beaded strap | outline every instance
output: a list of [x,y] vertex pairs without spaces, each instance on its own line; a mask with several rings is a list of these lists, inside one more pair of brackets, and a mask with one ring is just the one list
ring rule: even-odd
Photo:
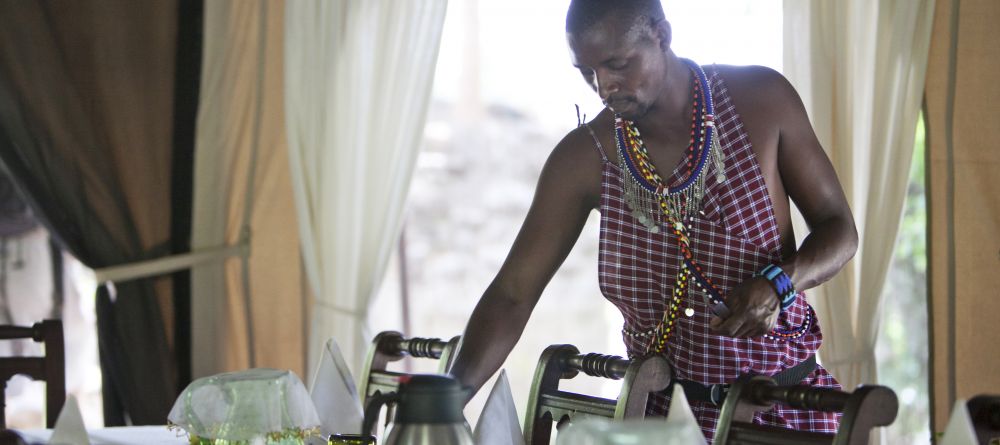
[[791,279],[783,270],[781,267],[775,264],[770,264],[761,271],[760,275],[767,279],[776,292],[781,304],[781,310],[785,312],[795,301],[797,294]]
[[765,338],[777,341],[782,340],[786,341],[800,337],[810,330],[811,326],[814,322],[816,316],[812,307],[807,305],[806,310],[805,318],[802,324],[797,328],[789,330],[784,330],[776,328],[769,333],[762,336]]

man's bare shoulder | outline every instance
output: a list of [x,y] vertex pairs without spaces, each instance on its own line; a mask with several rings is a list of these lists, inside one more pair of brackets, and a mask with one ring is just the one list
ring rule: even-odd
[[[568,132],[552,151],[543,170],[539,187],[553,187],[561,189],[573,190],[571,194],[578,196],[586,202],[588,207],[595,207],[599,201],[602,166],[602,158],[592,135],[591,130],[596,134],[599,140],[610,136],[610,130],[604,132],[600,131],[601,126],[611,128],[610,119],[607,125],[603,125],[608,118],[602,114],[588,123],[590,130],[586,126],[580,126]],[[603,140],[601,145],[607,145]]]
[[596,156],[597,152],[593,149],[594,144],[593,140],[585,126],[579,126],[567,133],[554,148],[550,157],[555,157],[561,162],[567,162],[576,159],[579,161],[585,161],[587,156],[581,156],[589,153]]
[[[579,126],[567,133],[554,149],[550,157],[550,162],[554,157],[558,162],[583,167],[587,166],[600,170],[601,158],[599,148],[607,148],[609,137],[613,142],[613,135],[611,131],[613,119],[610,112],[606,110],[584,125]],[[595,141],[595,136],[600,142],[600,147]]]
[[727,85],[731,89],[745,90],[743,89],[772,91],[775,89],[783,89],[788,87],[788,82],[781,73],[769,67],[757,65],[715,65],[714,67],[724,79]]
[[758,111],[779,112],[797,103],[797,96],[788,80],[779,72],[769,67],[754,65],[743,66],[725,65],[716,65],[717,70],[724,80],[730,94],[741,108],[752,108],[748,111]]

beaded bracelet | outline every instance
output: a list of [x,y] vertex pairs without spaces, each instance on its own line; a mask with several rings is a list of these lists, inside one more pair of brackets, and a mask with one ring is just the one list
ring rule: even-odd
[[794,303],[797,293],[789,276],[776,264],[770,264],[761,271],[760,275],[767,279],[776,292],[781,304],[781,311],[784,311]]

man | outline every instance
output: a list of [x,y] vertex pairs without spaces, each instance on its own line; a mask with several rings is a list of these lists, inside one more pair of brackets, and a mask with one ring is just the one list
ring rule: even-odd
[[[831,278],[856,253],[857,233],[842,188],[812,129],[798,95],[780,74],[764,67],[699,66],[671,52],[671,30],[658,0],[574,0],[568,10],[566,30],[573,62],[607,107],[595,119],[570,132],[554,149],[542,171],[532,206],[503,266],[473,312],[451,372],[466,385],[478,388],[497,370],[516,343],[543,289],[573,246],[591,210],[601,212],[599,276],[602,293],[624,313],[623,337],[631,358],[661,353],[671,363],[707,438],[711,441],[721,402],[721,386],[746,373],[772,375],[784,383],[837,387],[836,381],[813,360],[821,341],[820,328],[802,292]],[[816,431],[835,431],[838,419],[835,415],[776,408],[755,417],[755,422]],[[788,199],[798,206],[812,230],[799,248],[795,246]],[[665,415],[669,400],[658,394],[648,410]],[[709,13],[703,32],[715,32]]]

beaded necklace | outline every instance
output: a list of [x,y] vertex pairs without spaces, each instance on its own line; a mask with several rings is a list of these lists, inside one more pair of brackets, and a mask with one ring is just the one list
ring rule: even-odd
[[707,177],[705,173],[709,165],[714,166],[716,182],[725,182],[724,164],[725,160],[722,148],[715,134],[714,106],[705,73],[699,65],[687,59],[681,59],[692,71],[695,76],[693,90],[692,121],[690,133],[690,142],[685,152],[686,172],[680,184],[672,187],[666,184],[653,165],[638,130],[633,122],[625,120],[617,115],[615,119],[615,134],[622,163],[629,171],[631,180],[625,181],[625,196],[637,219],[652,232],[658,233],[661,225],[666,222],[665,217],[680,220],[688,219],[701,210],[701,202],[705,194]]
[[[641,135],[633,122],[615,115],[615,136],[621,163],[629,173],[623,181],[625,200],[635,218],[652,233],[660,233],[660,226],[666,226],[673,233],[683,257],[675,281],[669,304],[657,326],[651,331],[638,336],[652,336],[645,354],[662,352],[672,332],[682,301],[687,299],[693,282],[702,291],[713,308],[726,308],[721,293],[694,259],[685,221],[690,221],[696,213],[702,213],[701,205],[706,189],[706,170],[710,164],[714,169],[716,182],[725,182],[725,158],[716,133],[711,90],[704,72],[700,66],[688,59],[680,59],[692,69],[694,76],[691,135],[689,146],[685,151],[686,171],[679,185],[671,187],[666,184],[651,161]],[[788,339],[802,336],[808,330],[812,317],[811,307],[805,321],[799,328],[791,331],[773,330],[764,337],[771,339]]]

